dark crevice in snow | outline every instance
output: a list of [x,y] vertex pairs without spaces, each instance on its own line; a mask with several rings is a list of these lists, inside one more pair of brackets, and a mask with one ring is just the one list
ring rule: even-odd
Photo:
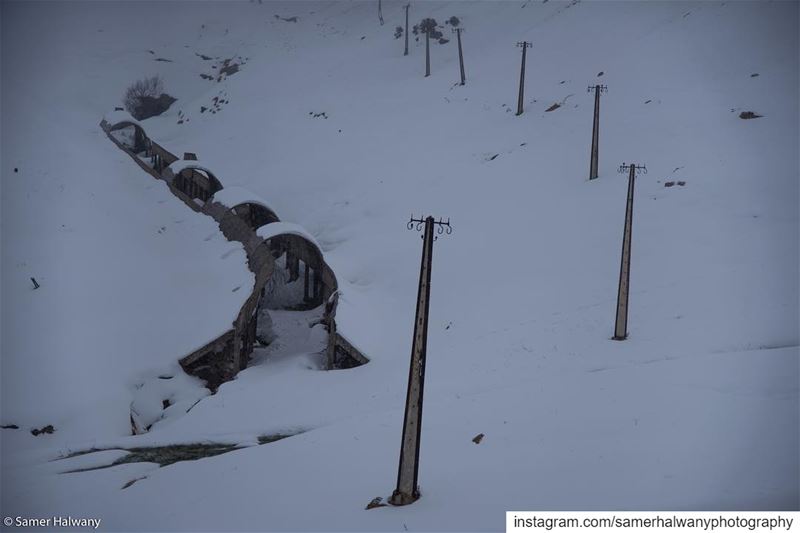
[[[154,463],[162,467],[179,462],[192,461],[215,456],[239,449],[250,447],[227,443],[194,443],[192,444],[179,444],[163,446],[124,448],[98,448],[75,452],[59,460],[63,460],[103,451],[116,450],[130,452],[124,456],[108,464],[65,471],[61,474],[78,473],[104,469],[125,464],[136,463]],[[303,433],[304,431],[289,433],[264,434],[257,437],[258,445],[268,444]],[[125,488],[134,483],[130,482]]]

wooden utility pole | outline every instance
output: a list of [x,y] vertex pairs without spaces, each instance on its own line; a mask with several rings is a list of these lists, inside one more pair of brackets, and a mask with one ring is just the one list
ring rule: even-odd
[[603,92],[607,92],[607,86],[601,85],[596,85],[593,87],[588,87],[587,89],[590,93],[593,89],[595,93],[594,115],[593,122],[592,141],[590,159],[590,173],[589,178],[590,180],[598,178],[598,163],[599,141],[599,116],[600,94]]
[[517,46],[522,48],[522,53],[521,68],[518,103],[517,116],[521,115],[523,112],[524,88],[525,73],[526,59],[526,50],[532,47],[532,43],[526,41],[521,42],[517,42]]
[[629,172],[629,176],[624,230],[621,259],[615,327],[613,340],[625,340],[627,336],[628,304],[629,298],[630,265],[634,190],[636,172],[648,173],[646,167],[634,164],[623,164],[619,168],[619,173]]
[[457,34],[458,48],[459,55],[460,71],[461,81],[460,85],[465,85],[465,72],[462,47],[461,34],[464,28],[454,28],[452,31]]
[[408,32],[409,10],[410,4],[406,4],[405,6],[405,34],[404,32],[405,41],[404,56],[407,56],[409,52],[408,45]]
[[426,47],[426,70],[425,77],[430,77],[430,44],[429,46],[430,41],[429,36],[430,38],[430,30],[429,28],[425,30],[426,41],[425,39]]
[[429,309],[433,243],[434,238],[434,226],[438,226],[437,233],[452,233],[450,222],[436,221],[430,216],[424,219],[416,219],[412,217],[408,224],[408,228],[424,229],[422,257],[409,374],[400,456],[398,470],[397,486],[389,500],[392,505],[407,505],[417,500],[420,495],[418,485],[419,457],[423,400]]

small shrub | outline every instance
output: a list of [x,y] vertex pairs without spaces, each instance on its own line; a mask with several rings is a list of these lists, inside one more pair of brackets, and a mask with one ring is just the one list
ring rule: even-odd
[[159,75],[142,79],[135,82],[126,90],[123,100],[124,107],[135,119],[140,120],[161,114],[176,100],[163,92],[163,82]]
[[127,111],[132,114],[139,104],[142,97],[150,97],[157,98],[163,91],[163,80],[157,75],[149,78],[140,79],[129,86],[125,93],[123,103]]

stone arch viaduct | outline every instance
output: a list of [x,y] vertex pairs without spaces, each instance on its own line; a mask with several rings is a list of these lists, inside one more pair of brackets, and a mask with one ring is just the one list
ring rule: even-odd
[[[314,308],[324,304],[323,323],[329,333],[325,359],[327,369],[348,368],[366,363],[368,359],[337,331],[335,317],[338,300],[338,284],[334,273],[325,261],[321,250],[312,237],[298,226],[281,222],[277,215],[264,200],[240,187],[224,188],[219,177],[193,154],[187,153],[180,159],[147,136],[141,124],[126,113],[118,110],[106,116],[100,125],[111,141],[130,156],[143,170],[155,178],[166,182],[171,192],[192,210],[212,217],[219,225],[221,231],[228,240],[241,242],[246,252],[249,267],[255,278],[254,287],[232,324],[209,343],[180,358],[180,364],[186,372],[204,380],[212,391],[247,367],[255,343],[258,309],[266,288],[277,268],[286,268],[289,281],[297,281],[303,275],[303,297],[298,308]],[[275,259],[285,256],[284,264],[279,266]]]

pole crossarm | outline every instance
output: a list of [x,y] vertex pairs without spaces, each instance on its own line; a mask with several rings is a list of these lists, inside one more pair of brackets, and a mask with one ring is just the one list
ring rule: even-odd
[[647,170],[646,165],[627,164],[623,162],[618,169],[618,172],[623,174],[628,172],[633,167],[637,175],[641,173],[647,174]]
[[608,87],[605,85],[595,85],[591,86],[591,85],[587,87],[587,92],[598,91],[601,93],[605,93],[608,91]]
[[407,224],[407,229],[410,230],[416,229],[416,231],[421,231],[428,218],[432,220],[432,224],[437,226],[437,233],[440,235],[444,233],[448,234],[452,234],[453,230],[449,217],[445,222],[442,217],[437,221],[430,216],[423,219],[422,218],[416,219],[412,214],[408,223]]
[[532,48],[532,44],[531,42],[523,41],[521,42],[517,42],[516,45],[517,47]]

